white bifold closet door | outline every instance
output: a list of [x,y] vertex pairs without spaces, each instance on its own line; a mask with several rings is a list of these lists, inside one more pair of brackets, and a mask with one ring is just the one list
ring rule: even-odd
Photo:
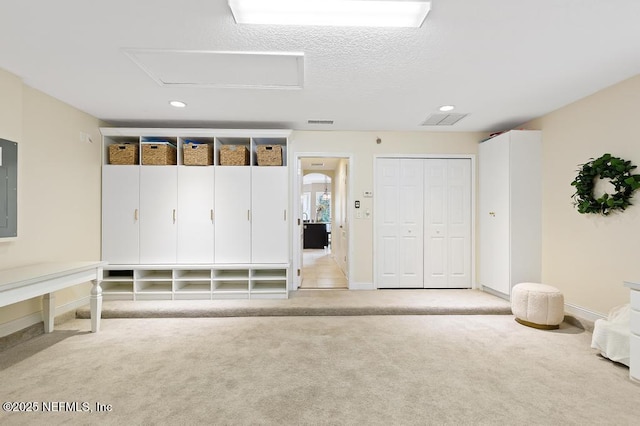
[[425,260],[424,288],[471,288],[471,159],[428,159],[424,161],[425,171],[424,226]]
[[375,209],[377,233],[376,258],[377,282],[378,288],[423,288],[423,282],[423,188],[423,164],[421,159],[394,159],[382,158],[377,160],[377,184],[375,200]]
[[375,220],[376,236],[376,284],[378,288],[471,288],[471,159],[412,159],[378,158],[376,162]]

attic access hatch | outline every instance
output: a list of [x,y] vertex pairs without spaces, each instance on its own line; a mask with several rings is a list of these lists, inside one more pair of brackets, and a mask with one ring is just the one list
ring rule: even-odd
[[299,52],[236,52],[147,49],[126,49],[122,51],[151,78],[163,87],[239,88],[278,89],[302,89],[304,85],[304,54]]
[[4,139],[0,139],[0,238],[8,238],[17,237],[17,143],[9,141]]

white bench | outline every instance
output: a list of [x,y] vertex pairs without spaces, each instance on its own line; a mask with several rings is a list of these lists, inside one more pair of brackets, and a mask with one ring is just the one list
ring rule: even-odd
[[0,307],[5,306],[25,300],[44,295],[43,306],[43,317],[45,334],[54,330],[55,302],[54,292],[72,286],[91,281],[93,282],[90,298],[91,318],[91,332],[99,332],[102,302],[102,291],[100,285],[102,277],[102,269],[106,262],[96,261],[85,261],[83,262],[49,262],[33,264],[9,269],[0,270]]

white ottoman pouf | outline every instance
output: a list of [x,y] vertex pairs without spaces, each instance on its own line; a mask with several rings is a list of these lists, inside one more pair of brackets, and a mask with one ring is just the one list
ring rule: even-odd
[[557,329],[564,318],[564,298],[562,293],[556,288],[549,285],[537,283],[519,283],[513,287],[511,297],[511,308],[517,322],[532,327],[546,329]]

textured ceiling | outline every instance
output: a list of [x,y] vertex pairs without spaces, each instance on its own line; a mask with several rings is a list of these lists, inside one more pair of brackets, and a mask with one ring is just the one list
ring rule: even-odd
[[[347,130],[497,131],[510,128],[640,73],[640,0],[432,0],[432,9],[421,28],[356,28],[236,25],[225,0],[122,0],[100,1],[72,0],[0,0],[0,67],[22,77],[25,83],[115,125],[150,125]],[[180,87],[162,87],[124,54],[126,49],[158,49],[200,51],[304,52],[304,89],[295,90]],[[455,104],[457,113],[470,114],[452,127],[420,126],[442,104]],[[185,100],[189,107],[179,110],[168,106],[169,99]],[[333,126],[307,124],[308,119],[333,119]]]

